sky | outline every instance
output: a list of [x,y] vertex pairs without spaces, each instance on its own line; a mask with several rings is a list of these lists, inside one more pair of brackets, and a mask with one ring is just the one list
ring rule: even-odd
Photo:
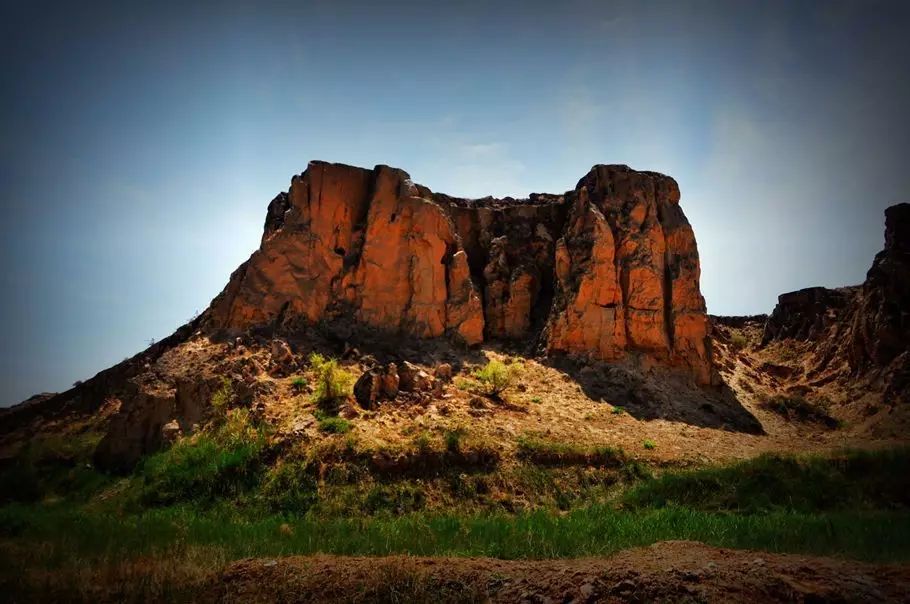
[[468,197],[567,191],[596,163],[619,163],[672,175],[680,184],[683,208],[695,230],[701,257],[703,295],[712,314],[768,313],[782,292],[815,285],[836,286],[860,283],[883,242],[883,208],[910,199],[910,2],[697,1],[431,2],[56,2],[5,0],[0,7],[0,405],[15,403],[37,392],[63,390],[168,335],[211,301],[260,241],[267,203],[314,159],[402,168],[432,190]]

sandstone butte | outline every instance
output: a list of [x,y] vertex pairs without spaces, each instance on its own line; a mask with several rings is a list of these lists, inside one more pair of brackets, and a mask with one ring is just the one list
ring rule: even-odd
[[571,190],[561,195],[533,194],[528,199],[460,199],[437,193],[411,181],[406,171],[382,165],[369,169],[315,161],[269,204],[261,247],[233,273],[227,286],[214,300],[203,321],[207,329],[230,332],[302,319],[311,322],[347,318],[383,332],[428,338],[448,337],[469,346],[493,339],[526,340],[548,353],[566,353],[607,361],[632,359],[647,366],[655,364],[680,368],[701,385],[715,381],[705,303],[699,289],[699,260],[694,234],[680,206],[679,186],[672,178],[653,172],[640,172],[623,165],[596,165]]

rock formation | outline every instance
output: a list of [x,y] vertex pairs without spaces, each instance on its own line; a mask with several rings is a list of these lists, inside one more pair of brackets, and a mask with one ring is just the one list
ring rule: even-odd
[[[0,414],[0,431],[68,412],[104,415],[107,432],[95,451],[95,462],[104,469],[127,470],[142,457],[180,434],[191,434],[210,417],[210,400],[225,379],[232,385],[233,403],[254,408],[262,397],[270,397],[274,382],[255,377],[266,371],[273,377],[291,376],[303,369],[301,350],[340,338],[349,352],[378,338],[393,348],[411,338],[446,338],[467,347],[498,338],[539,354],[564,353],[599,376],[590,361],[624,361],[631,374],[658,365],[675,368],[674,380],[705,385],[715,380],[705,307],[699,288],[699,264],[694,235],[679,206],[679,189],[670,177],[620,166],[595,166],[572,190],[560,195],[532,194],[528,199],[461,199],[435,193],[412,182],[406,172],[386,166],[366,169],[314,161],[268,207],[260,248],[232,274],[229,282],[206,311],[166,339],[64,393]],[[402,394],[416,400],[430,397],[452,378],[451,364],[438,365],[436,378],[409,362],[406,354],[366,366],[353,391],[364,408]]]
[[777,305],[765,324],[762,341],[763,345],[788,338],[805,341],[814,346],[814,357],[809,375],[819,376],[826,372],[854,377],[875,373],[877,384],[885,384],[885,403],[907,398],[910,381],[910,204],[904,203],[888,208],[885,213],[885,247],[876,256],[863,285],[836,289],[815,287],[781,295]]
[[713,376],[704,301],[699,291],[699,262],[693,233],[679,205],[679,191],[674,179],[652,172],[637,172],[625,166],[595,166],[573,190],[561,195],[536,194],[527,199],[459,199],[436,193],[412,182],[406,172],[381,165],[372,170],[313,161],[304,173],[292,179],[290,191],[275,198],[269,206],[261,247],[233,274],[227,287],[214,301],[205,319],[208,328],[241,331],[257,325],[280,324],[299,318],[312,322],[345,317],[385,332],[429,338],[447,336],[469,345],[496,338],[536,341],[543,349],[612,361],[634,356],[647,362],[683,367],[701,384],[710,383]]

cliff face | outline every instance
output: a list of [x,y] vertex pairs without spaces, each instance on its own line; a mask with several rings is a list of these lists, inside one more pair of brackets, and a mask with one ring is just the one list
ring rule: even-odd
[[548,351],[573,353],[602,360],[617,360],[633,354],[645,361],[682,367],[700,383],[710,383],[713,375],[704,301],[700,293],[698,255],[693,233],[679,205],[679,191],[674,179],[655,173],[637,172],[625,166],[595,166],[572,190],[562,195],[533,195],[528,199],[459,199],[436,193],[412,182],[406,172],[381,165],[372,170],[313,161],[304,173],[292,180],[290,191],[275,198],[269,207],[261,247],[233,274],[227,287],[214,301],[206,319],[209,328],[235,330],[301,318],[310,322],[345,317],[387,332],[426,337],[447,336],[471,346],[493,337],[534,341]]
[[777,305],[765,324],[762,343],[766,345],[776,340],[793,339],[807,342],[814,349],[809,375],[821,379],[824,375],[851,377],[874,375],[873,388],[884,387],[884,398],[887,403],[907,399],[910,382],[910,204],[904,203],[888,208],[885,213],[885,248],[877,254],[863,284],[839,289],[816,287],[780,295]]

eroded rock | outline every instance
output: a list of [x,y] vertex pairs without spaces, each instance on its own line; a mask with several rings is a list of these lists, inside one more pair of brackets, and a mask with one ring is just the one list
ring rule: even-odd
[[637,172],[625,166],[595,166],[573,190],[561,195],[536,194],[524,200],[487,198],[476,200],[453,198],[414,184],[406,172],[383,165],[371,170],[313,161],[304,173],[293,179],[288,195],[279,195],[270,204],[261,247],[234,274],[207,314],[208,327],[240,330],[259,325],[279,325],[296,316],[311,322],[347,317],[386,333],[432,338],[446,335],[469,345],[491,338],[538,341],[548,350],[613,361],[629,354],[686,370],[700,383],[711,383],[713,374],[704,301],[699,290],[699,264],[694,235],[679,206],[680,193],[674,179],[652,172]]

